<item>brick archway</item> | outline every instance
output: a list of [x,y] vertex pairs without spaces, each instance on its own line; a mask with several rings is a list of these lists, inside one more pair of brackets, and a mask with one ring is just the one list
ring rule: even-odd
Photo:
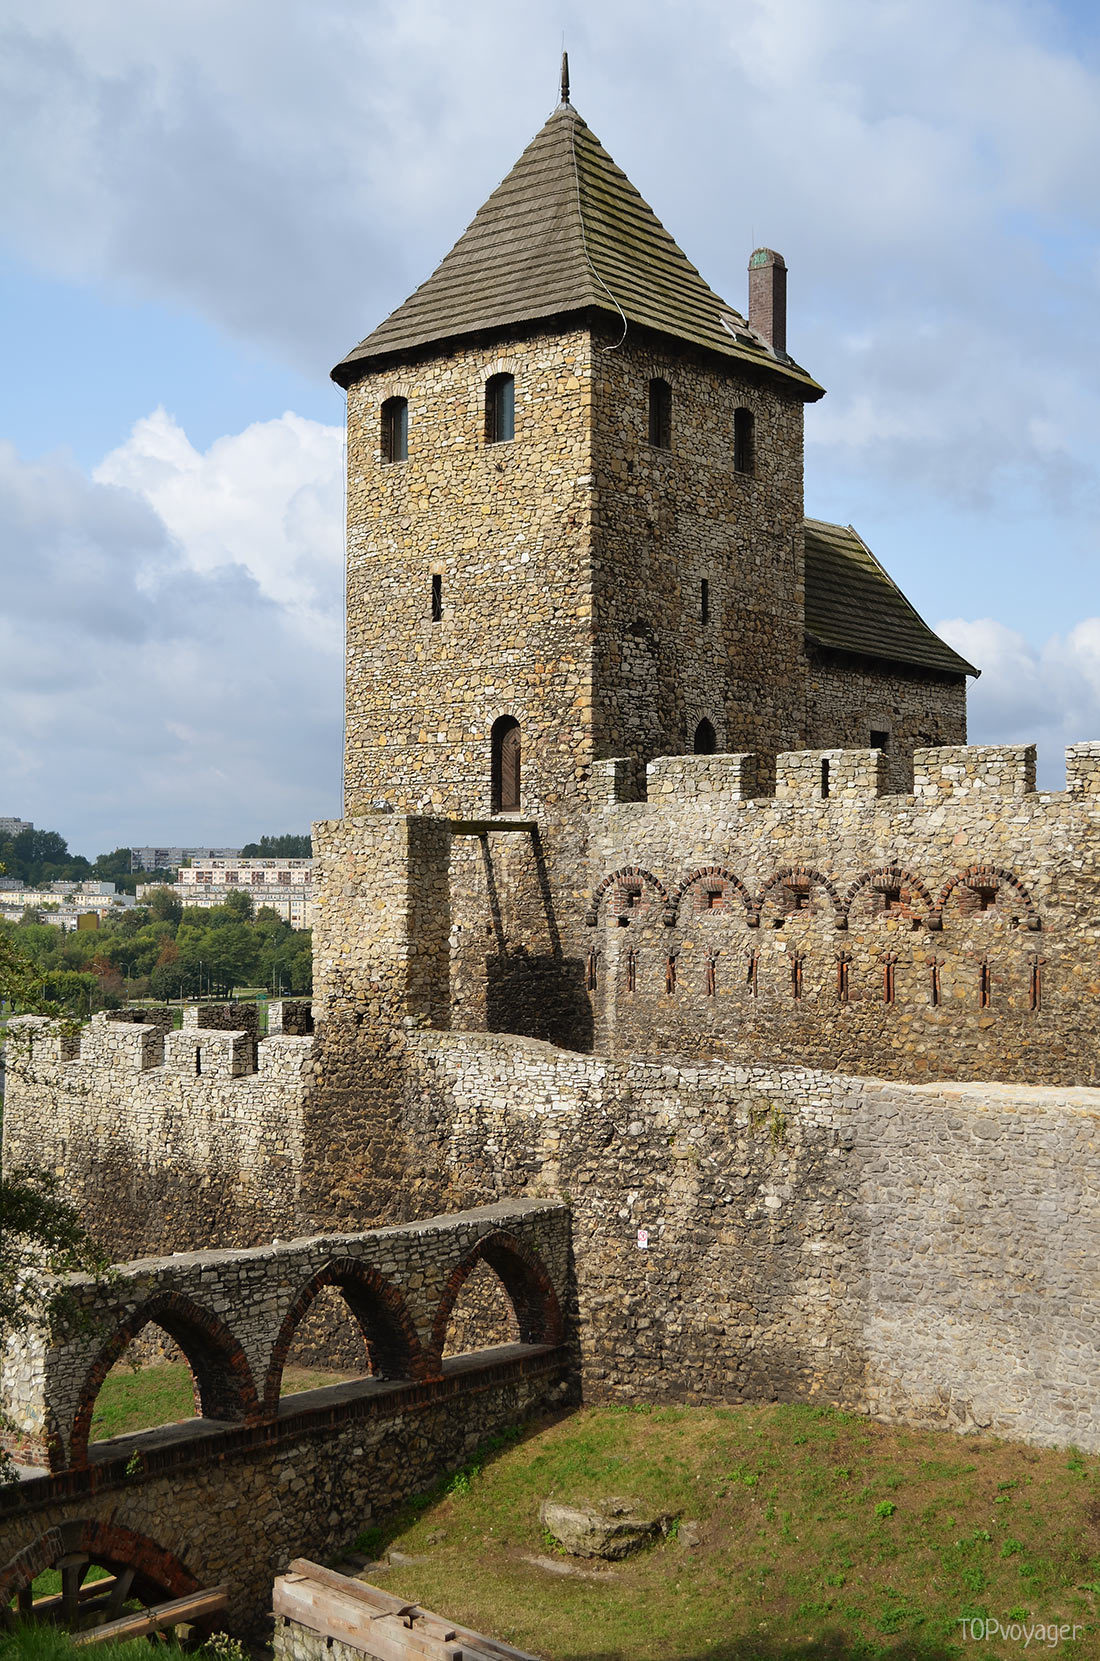
[[564,1339],[564,1325],[559,1301],[551,1279],[540,1259],[520,1241],[506,1231],[496,1231],[481,1239],[451,1273],[433,1323],[431,1354],[436,1372],[440,1370],[450,1317],[463,1286],[477,1265],[483,1261],[497,1274],[512,1305],[519,1329],[520,1342],[527,1344],[560,1344]]
[[91,1563],[117,1574],[132,1572],[132,1590],[150,1602],[185,1596],[201,1589],[201,1582],[179,1557],[150,1538],[111,1521],[88,1519],[69,1521],[46,1531],[0,1568],[0,1620],[14,1597],[28,1589],[39,1575],[54,1566],[62,1556],[79,1553],[87,1556]]
[[339,1289],[367,1344],[373,1370],[381,1377],[422,1380],[429,1376],[429,1365],[400,1292],[374,1269],[354,1259],[334,1259],[306,1282],[285,1316],[272,1351],[264,1388],[264,1411],[269,1416],[277,1413],[283,1369],[297,1328],[320,1292],[329,1285]]
[[[69,1468],[87,1467],[91,1422],[97,1397],[106,1377],[132,1340],[150,1323],[160,1325],[181,1348],[191,1369],[194,1383],[196,1413],[201,1417],[233,1421],[256,1422],[260,1412],[251,1369],[240,1343],[220,1319],[179,1292],[167,1292],[156,1295],[139,1306],[116,1329],[91,1366],[81,1389],[69,1446]],[[56,1454],[51,1448],[51,1463]]]

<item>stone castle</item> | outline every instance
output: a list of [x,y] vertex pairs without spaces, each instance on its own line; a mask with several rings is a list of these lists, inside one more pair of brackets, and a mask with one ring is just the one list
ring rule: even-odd
[[565,97],[432,277],[333,370],[347,394],[348,534],[346,817],[316,826],[314,1004],[280,1006],[263,1041],[231,1010],[173,1034],[154,1022],[97,1016],[79,1039],[27,1018],[10,1049],[4,1159],[60,1171],[94,1231],[118,1256],[249,1251],[281,1238],[404,1224],[467,1207],[569,1205],[571,1258],[553,1235],[557,1285],[590,1395],[725,1400],[814,1397],[896,1419],[1100,1448],[1099,1099],[1100,743],[1071,748],[1064,792],[1036,791],[1033,749],[965,745],[965,662],[925,625],[854,530],[805,519],[802,486],[803,408],[823,391],[786,351],[786,267],[770,249],[750,257],[748,319],[713,294]]

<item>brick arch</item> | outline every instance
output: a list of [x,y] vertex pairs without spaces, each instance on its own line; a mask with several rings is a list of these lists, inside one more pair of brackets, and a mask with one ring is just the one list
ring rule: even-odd
[[1006,884],[1012,891],[1015,898],[1026,915],[1029,928],[1037,929],[1040,925],[1040,919],[1028,890],[1012,870],[989,864],[973,864],[955,873],[944,886],[937,899],[929,919],[929,927],[942,928],[943,912],[954,890],[960,886],[986,886],[999,890],[1002,884]]
[[186,1357],[194,1379],[197,1412],[201,1417],[255,1422],[260,1413],[251,1369],[239,1341],[219,1318],[178,1291],[159,1293],[138,1306],[115,1330],[95,1359],[82,1385],[70,1440],[69,1466],[82,1469],[87,1463],[91,1421],[95,1403],[105,1378],[132,1340],[150,1323],[158,1324],[176,1341]]
[[812,885],[824,888],[838,917],[844,916],[844,910],[837,891],[831,881],[820,871],[814,868],[797,865],[775,872],[764,884],[759,893],[756,911],[761,912],[772,890],[778,886],[793,879],[808,882]]
[[908,888],[918,894],[926,912],[934,910],[930,892],[921,879],[908,871],[893,865],[889,865],[866,870],[850,885],[844,897],[841,909],[846,918],[849,914],[851,906],[861,890],[877,879],[887,881],[891,887]]
[[0,1617],[6,1611],[12,1599],[31,1585],[40,1574],[55,1565],[59,1558],[70,1553],[85,1553],[92,1563],[112,1571],[135,1570],[133,1593],[149,1603],[184,1596],[202,1589],[199,1580],[176,1555],[147,1536],[109,1520],[78,1519],[52,1527],[10,1559],[0,1570]]
[[657,877],[648,869],[636,866],[627,866],[618,869],[605,876],[593,893],[585,918],[586,925],[593,927],[598,923],[600,905],[606,892],[619,882],[638,878],[655,890],[665,908],[669,906],[669,896],[665,887]]
[[269,1416],[277,1411],[283,1370],[297,1328],[320,1292],[329,1285],[339,1289],[365,1340],[374,1372],[383,1378],[426,1379],[430,1368],[401,1293],[373,1268],[356,1259],[346,1258],[331,1260],[304,1285],[285,1316],[272,1351],[264,1388],[264,1410]]
[[671,926],[675,925],[683,898],[698,881],[709,878],[720,879],[740,895],[747,914],[752,915],[758,909],[747,887],[737,876],[726,868],[715,865],[696,867],[679,884],[669,900],[666,911],[666,920]]
[[550,1276],[538,1256],[512,1235],[504,1231],[495,1231],[480,1240],[450,1274],[433,1323],[431,1346],[432,1359],[436,1372],[440,1369],[450,1316],[464,1284],[479,1262],[484,1261],[498,1276],[512,1305],[519,1329],[520,1342],[528,1344],[558,1344],[563,1341],[564,1327],[560,1304]]

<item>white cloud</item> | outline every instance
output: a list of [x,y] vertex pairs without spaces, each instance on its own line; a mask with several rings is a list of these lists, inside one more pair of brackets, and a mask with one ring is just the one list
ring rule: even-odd
[[339,649],[342,637],[341,597],[343,573],[343,435],[340,429],[304,419],[291,412],[216,441],[204,454],[194,448],[179,425],[161,408],[136,423],[126,442],[104,458],[93,474],[97,482],[125,487],[149,503],[194,572],[211,573],[230,563],[244,567],[265,596],[295,610],[299,624],[330,649]]
[[[338,562],[339,514],[316,530],[317,505],[331,487],[332,439],[292,417],[222,440],[202,457],[161,414],[141,423],[105,472],[130,473],[135,487],[87,478],[62,455],[27,464],[8,445],[0,446],[0,546],[15,547],[0,624],[0,771],[11,810],[66,835],[74,849],[92,854],[128,841],[232,841],[304,826],[339,812],[341,677]],[[210,498],[221,494],[228,524],[219,560]],[[317,570],[305,572],[314,548]]]
[[1036,743],[1039,747],[1039,781],[1048,788],[1060,788],[1064,780],[1064,749],[1069,743],[1100,739],[1100,617],[1089,617],[1076,624],[1065,636],[1054,635],[1038,648],[1020,634],[991,619],[949,620],[937,624],[935,631],[983,671],[969,693],[969,733],[971,743]]

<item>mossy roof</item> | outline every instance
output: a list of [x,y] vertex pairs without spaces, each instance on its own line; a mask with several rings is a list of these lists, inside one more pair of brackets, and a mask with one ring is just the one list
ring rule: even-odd
[[777,354],[747,324],[744,317],[712,291],[571,104],[558,107],[431,276],[333,370],[333,379],[346,386],[375,359],[412,352],[469,334],[489,332],[579,312],[603,312],[617,324],[638,325],[778,376],[808,401],[821,397],[823,389],[787,355]]
[[805,627],[807,638],[816,645],[894,663],[915,666],[937,673],[979,675],[979,671],[936,635],[915,610],[854,529],[809,519],[805,520]]

